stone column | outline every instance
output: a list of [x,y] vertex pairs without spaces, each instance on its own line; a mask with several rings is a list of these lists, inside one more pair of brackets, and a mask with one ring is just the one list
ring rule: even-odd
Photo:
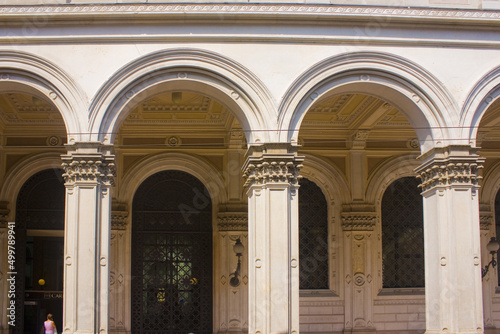
[[374,235],[373,231],[376,224],[376,214],[374,210],[370,212],[346,212],[342,213],[342,226],[344,233],[345,299],[345,326],[344,333],[374,333],[375,329],[373,323],[373,310],[372,283],[373,281],[371,252]]
[[0,202],[0,295],[5,297],[1,299],[0,306],[0,333],[9,333],[9,326],[8,321],[10,320],[7,316],[7,309],[10,298],[8,297],[8,293],[9,285],[6,280],[8,277],[7,273],[11,270],[8,269],[8,215],[10,211],[8,208],[8,202]]
[[62,157],[66,190],[65,227],[64,274],[63,333],[108,333],[109,307],[109,264],[111,199],[110,190],[115,172],[114,157],[111,153],[111,147],[93,142],[80,142],[67,145],[68,153]]
[[434,148],[418,158],[424,162],[416,170],[421,179],[424,213],[425,277],[426,323],[426,333],[483,333],[483,317],[481,271],[480,229],[479,222],[478,183],[481,177],[477,174],[483,161],[476,153],[476,149],[466,146],[456,146]]
[[[483,304],[484,322],[485,328],[495,328],[493,320],[493,314],[492,305],[493,297],[498,280],[497,275],[497,269],[490,267],[487,275],[483,279]],[[481,205],[480,208],[480,227],[481,249],[482,269],[488,264],[491,259],[491,256],[487,249],[487,245],[492,237],[495,236],[493,232],[492,223],[494,220],[494,216],[493,212],[489,211],[489,206]]]
[[113,332],[125,332],[127,328],[130,328],[130,322],[127,317],[129,306],[127,295],[129,292],[125,285],[127,276],[130,271],[129,266],[130,250],[127,230],[128,220],[128,212],[126,203],[112,202],[111,223],[110,256],[110,285],[109,308],[109,329]]
[[251,146],[247,154],[247,159],[243,168],[246,181],[248,204],[249,309],[249,334],[270,334],[281,333],[294,334],[299,332],[299,284],[298,245],[298,185],[299,171],[304,158],[297,155],[298,146],[280,143]]
[[[216,290],[216,294],[218,309],[215,315],[218,320],[219,333],[246,333],[248,329],[248,230],[247,212],[220,212],[218,215],[218,236],[216,253],[218,257],[216,271],[217,269],[216,280],[218,283],[218,290]],[[240,258],[241,263],[238,275],[238,282],[235,280],[231,281],[237,269],[238,259],[233,249],[235,244],[239,238],[244,248],[244,252]]]

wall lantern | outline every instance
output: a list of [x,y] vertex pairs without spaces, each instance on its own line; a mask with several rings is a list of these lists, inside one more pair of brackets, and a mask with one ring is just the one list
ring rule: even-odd
[[238,238],[235,243],[233,247],[233,251],[234,251],[238,259],[237,267],[234,273],[231,273],[229,276],[231,277],[230,281],[230,285],[234,287],[236,287],[240,285],[240,280],[239,280],[241,265],[241,259],[240,259],[244,250],[244,246],[241,242],[240,238]]
[[497,259],[496,261],[495,256],[500,247],[500,245],[496,239],[495,237],[492,237],[490,241],[487,245],[487,249],[490,253],[492,258],[490,262],[484,267],[486,268],[482,268],[482,278],[484,278],[488,272],[488,271],[491,265],[494,268],[497,264]]

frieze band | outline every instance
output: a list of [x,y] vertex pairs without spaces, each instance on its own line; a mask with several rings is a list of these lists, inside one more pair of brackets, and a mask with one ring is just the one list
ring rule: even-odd
[[342,216],[342,227],[344,231],[373,231],[375,225],[377,221],[375,214],[371,215],[358,215],[348,214]]

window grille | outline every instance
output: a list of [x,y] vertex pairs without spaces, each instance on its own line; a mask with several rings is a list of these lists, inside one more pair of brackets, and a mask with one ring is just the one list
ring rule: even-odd
[[329,289],[328,238],[328,211],[326,199],[319,187],[313,182],[304,178],[300,180],[299,197],[299,237],[300,289]]
[[423,201],[418,187],[419,183],[415,177],[404,177],[393,182],[385,192],[382,201],[382,242],[383,288],[399,288],[424,287],[424,254],[423,221]]
[[190,174],[179,171],[164,171],[153,175],[144,181],[138,189],[133,199],[132,234],[132,333],[164,334],[212,333],[212,204],[207,190],[201,182]]

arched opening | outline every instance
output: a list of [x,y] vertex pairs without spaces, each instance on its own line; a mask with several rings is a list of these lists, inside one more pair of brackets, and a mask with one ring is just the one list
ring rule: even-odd
[[131,305],[132,323],[132,333],[161,333],[165,334],[196,333],[213,333],[212,242],[212,202],[207,190],[201,182],[190,174],[181,171],[169,170],[154,174],[145,180],[135,193],[132,209],[132,301]]
[[[387,88],[380,90],[378,85],[372,84],[374,94],[370,94],[370,86],[367,82],[359,91],[354,83],[350,90],[344,86],[344,91],[333,88],[312,103],[301,122],[298,142],[301,146],[300,153],[330,165],[346,180],[348,191],[340,203],[328,202],[328,210],[333,213],[330,228],[325,232],[331,246],[327,254],[331,268],[328,279],[333,286],[329,287],[335,295],[325,293],[309,294],[301,300],[300,314],[304,316],[321,316],[311,312],[313,303],[328,300],[338,293],[349,302],[342,314],[345,318],[344,323],[338,325],[333,318],[328,322],[328,326],[357,326],[368,330],[384,319],[385,314],[369,315],[363,313],[367,302],[385,298],[386,286],[383,278],[398,266],[394,262],[382,261],[383,249],[387,249],[380,222],[384,219],[382,194],[387,186],[400,176],[407,176],[417,164],[416,159],[423,145],[416,132],[413,123],[401,109],[401,98],[394,99]],[[391,292],[423,304],[424,298],[420,290],[403,289],[401,284]],[[422,202],[417,181],[414,177],[410,187],[420,202],[420,217],[423,217]],[[381,172],[388,169],[395,170],[389,175],[384,175],[384,180],[375,180]],[[326,184],[325,176],[318,172],[314,179]],[[414,203],[402,202],[402,211],[413,207]],[[423,268],[423,252],[419,252],[418,256]],[[396,326],[406,327],[405,320],[401,320]],[[299,207],[302,200],[302,187],[299,191]],[[305,321],[301,325],[307,329],[309,325]],[[417,326],[426,327],[422,320]],[[420,234],[424,226],[420,220]],[[424,284],[415,284],[420,288]]]
[[48,312],[53,314],[57,328],[62,329],[63,285],[64,225],[65,195],[64,181],[62,177],[63,171],[59,169],[48,169],[35,174],[26,181],[20,191],[17,198],[15,220],[16,241],[15,245],[16,261],[16,325],[14,329],[16,333],[38,333]]
[[384,288],[412,288],[425,286],[424,261],[423,210],[422,198],[418,187],[419,183],[415,177],[403,177],[391,183],[384,193],[381,206],[382,216],[382,279]]
[[324,195],[319,187],[313,182],[303,177],[300,182],[299,217],[299,256],[300,270],[299,274],[300,284],[300,289],[305,290],[325,290],[330,288],[328,252],[329,251],[328,234],[328,206]]

